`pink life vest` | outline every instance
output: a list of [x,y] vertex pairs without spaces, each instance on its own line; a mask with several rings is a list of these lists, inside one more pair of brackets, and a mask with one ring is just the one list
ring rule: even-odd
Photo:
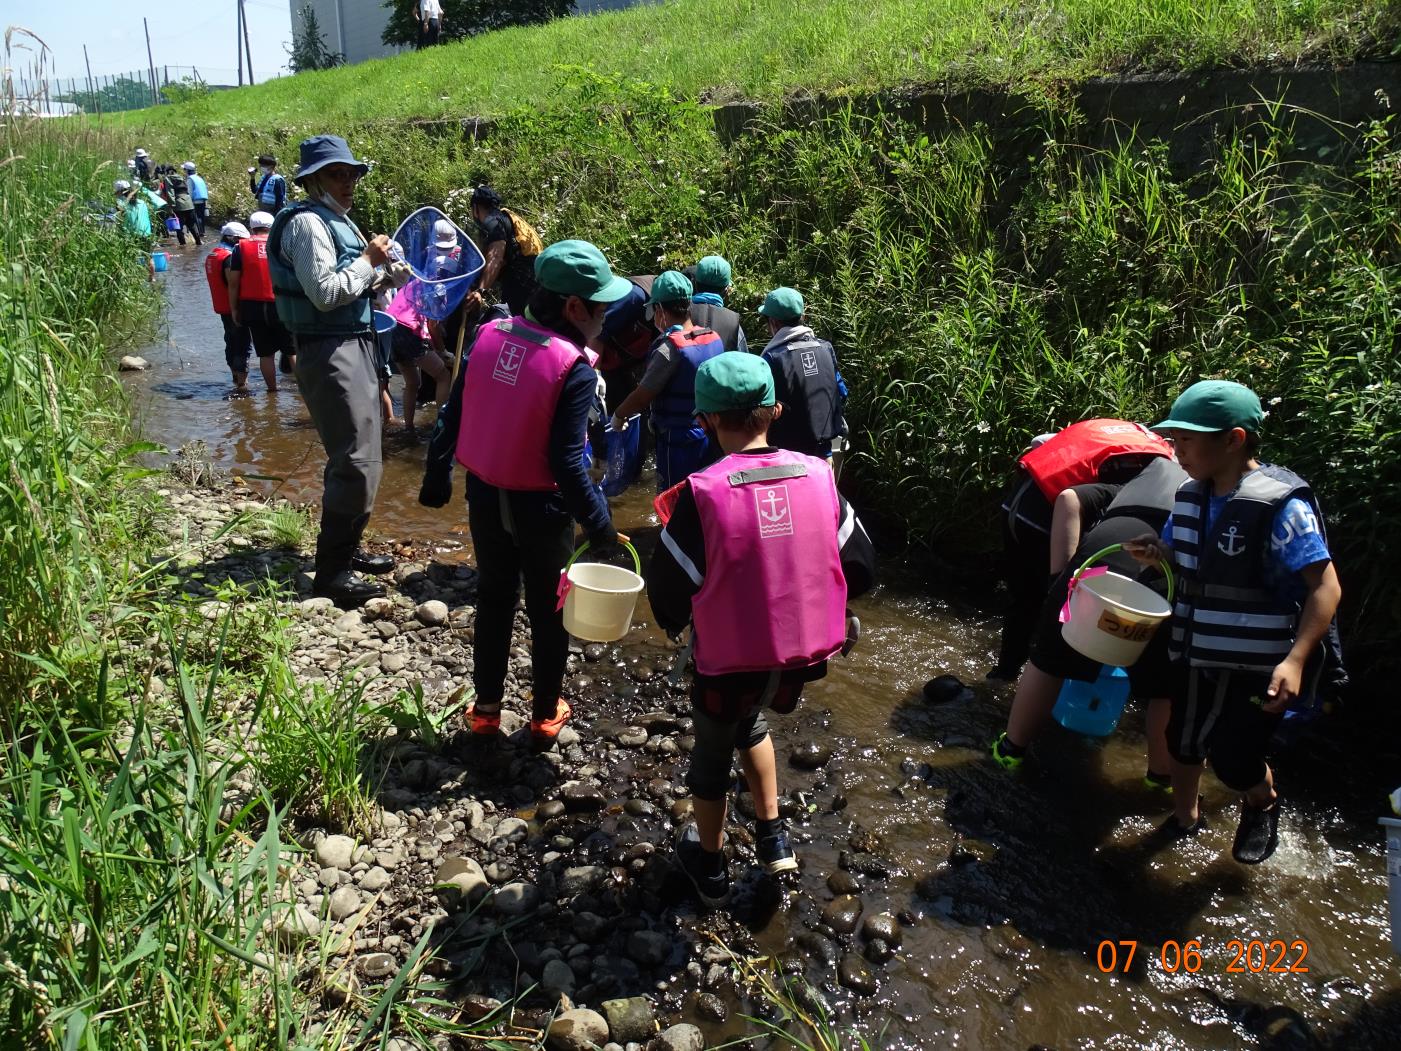
[[455,459],[473,475],[498,488],[525,491],[553,491],[559,488],[549,463],[548,448],[551,428],[565,378],[578,360],[594,365],[598,355],[518,316],[483,326],[467,359],[462,398],[462,417]]
[[417,281],[411,281],[395,294],[385,312],[391,316],[401,325],[405,326],[421,340],[428,341],[431,336],[426,319],[421,317],[415,306]]
[[823,460],[785,450],[761,454],[732,454],[688,478],[698,508],[705,545],[706,575],[693,601],[695,668],[704,675],[807,667],[831,656],[844,645],[847,587],[840,561],[840,508],[832,471]]

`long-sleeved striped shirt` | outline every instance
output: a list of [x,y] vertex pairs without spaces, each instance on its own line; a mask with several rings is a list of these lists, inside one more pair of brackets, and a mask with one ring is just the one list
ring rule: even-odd
[[309,301],[319,310],[329,311],[365,295],[375,277],[375,270],[365,258],[358,258],[342,270],[336,270],[337,252],[327,224],[320,216],[307,210],[291,216],[282,237],[280,252],[284,262],[292,267]]

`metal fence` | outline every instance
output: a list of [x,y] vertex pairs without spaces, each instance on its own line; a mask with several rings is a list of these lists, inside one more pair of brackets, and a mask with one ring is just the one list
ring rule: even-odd
[[26,78],[16,70],[12,77],[16,104],[21,111],[43,116],[124,111],[181,101],[204,90],[222,90],[237,86],[240,72],[231,68],[158,65],[150,68],[124,73],[76,77],[36,79]]

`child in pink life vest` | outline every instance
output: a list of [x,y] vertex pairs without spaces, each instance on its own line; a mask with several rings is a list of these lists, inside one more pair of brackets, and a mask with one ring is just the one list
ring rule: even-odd
[[756,851],[760,862],[771,875],[798,868],[779,810],[774,749],[762,709],[792,712],[806,683],[825,676],[827,659],[843,648],[847,633],[846,599],[869,589],[874,577],[874,548],[849,505],[838,493],[826,461],[769,446],[766,432],[779,413],[771,370],[759,356],[727,351],[701,364],[695,379],[695,414],[726,455],[718,463],[690,475],[678,495],[648,570],[648,593],[658,625],[674,635],[692,621],[695,666],[692,690],[696,741],[687,775],[696,821],[682,829],[677,841],[677,861],[707,906],[726,902],[731,885],[722,849],[727,799],[736,749],[754,800],[757,822]]

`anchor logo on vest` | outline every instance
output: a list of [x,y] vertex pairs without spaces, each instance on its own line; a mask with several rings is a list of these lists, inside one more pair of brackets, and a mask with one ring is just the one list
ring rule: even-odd
[[507,342],[503,344],[496,361],[492,376],[493,379],[511,386],[515,386],[518,379],[521,365],[525,355],[525,347],[520,344]]
[[817,357],[815,351],[805,351],[801,353],[800,359],[805,376],[814,376],[818,375]]
[[1233,557],[1245,550],[1244,538],[1239,536],[1237,526],[1231,525],[1226,531],[1225,537],[1217,542],[1217,547],[1222,553],[1228,556]]
[[790,507],[787,485],[779,485],[755,490],[756,510],[758,516],[761,538],[769,538],[794,534],[794,530]]

